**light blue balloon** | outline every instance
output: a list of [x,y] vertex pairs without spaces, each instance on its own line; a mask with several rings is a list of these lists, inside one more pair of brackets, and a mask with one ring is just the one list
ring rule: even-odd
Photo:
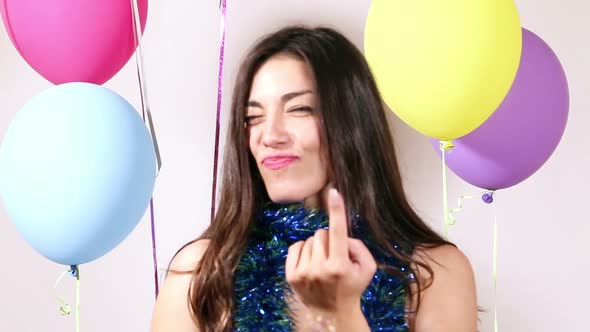
[[156,173],[155,151],[148,131],[139,114],[125,99],[112,91],[97,85],[86,83],[67,83],[50,88],[31,99],[17,114],[10,126],[0,146],[0,194],[9,217],[25,240],[42,255],[59,264],[76,265],[93,261],[115,248],[131,233],[143,216],[153,193]]

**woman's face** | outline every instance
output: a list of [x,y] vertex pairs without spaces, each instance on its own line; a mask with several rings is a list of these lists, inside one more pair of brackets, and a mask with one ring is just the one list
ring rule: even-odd
[[320,204],[320,195],[328,182],[328,173],[320,139],[320,123],[317,107],[317,98],[313,74],[308,64],[290,55],[278,54],[266,61],[255,74],[247,105],[245,123],[248,133],[250,150],[253,155],[271,200],[280,203],[303,202],[307,205],[316,206]]

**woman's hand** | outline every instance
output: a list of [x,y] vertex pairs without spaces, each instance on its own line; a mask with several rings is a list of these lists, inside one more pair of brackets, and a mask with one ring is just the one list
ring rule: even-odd
[[329,230],[320,229],[311,237],[305,241],[300,241],[290,246],[286,263],[286,278],[291,287],[306,307],[314,310],[339,316],[343,314],[351,314],[360,312],[360,303],[361,295],[367,287],[376,272],[377,265],[371,253],[359,239],[348,238],[348,232],[346,211],[342,197],[335,189],[331,189],[328,198]]

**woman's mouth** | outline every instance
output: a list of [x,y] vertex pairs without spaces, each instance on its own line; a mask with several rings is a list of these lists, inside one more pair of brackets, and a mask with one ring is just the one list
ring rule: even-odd
[[277,170],[286,167],[294,162],[299,158],[295,156],[272,156],[266,158],[262,161],[262,165],[269,169],[273,170]]

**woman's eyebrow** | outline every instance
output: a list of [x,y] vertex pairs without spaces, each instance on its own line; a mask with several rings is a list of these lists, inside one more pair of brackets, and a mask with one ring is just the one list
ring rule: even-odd
[[[307,94],[312,94],[313,92],[312,90],[306,89],[307,90],[303,90],[291,92],[287,93],[282,96],[281,95],[281,100],[284,104],[285,103],[294,98]],[[259,102],[255,100],[249,100],[246,106],[249,107],[263,108],[260,102]]]
[[312,90],[306,89],[308,90],[304,90],[292,92],[284,94],[281,98],[281,100],[285,103],[290,100],[297,97],[302,95],[309,94],[313,93]]
[[253,107],[262,108],[262,105],[258,102],[254,100],[249,100],[246,106],[249,107]]

